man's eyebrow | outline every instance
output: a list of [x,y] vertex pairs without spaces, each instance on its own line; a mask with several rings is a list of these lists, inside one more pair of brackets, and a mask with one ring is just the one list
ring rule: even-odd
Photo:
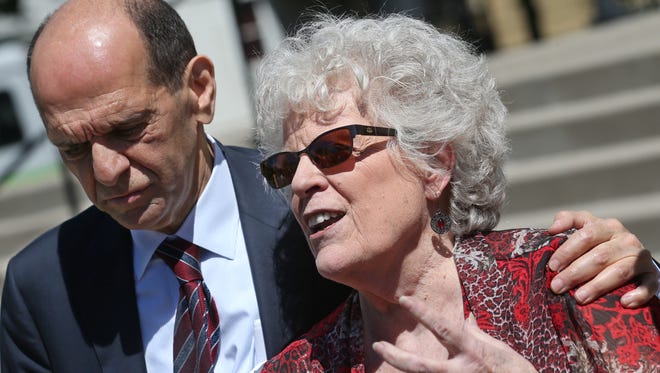
[[[49,136],[49,138],[52,144],[57,148],[64,148],[74,146],[81,144],[80,142],[72,141],[71,139],[67,138],[53,138]],[[47,129],[47,133],[48,135],[48,131]]]
[[[144,109],[142,110],[133,112],[126,116],[120,119],[114,120],[109,120],[108,122],[114,129],[110,129],[110,133],[116,129],[120,129],[123,127],[129,127],[137,125],[144,123],[146,124],[153,115],[154,111],[150,109]],[[70,147],[73,146],[77,146],[83,143],[69,140],[71,139],[65,139],[55,140],[51,139],[51,141],[55,147],[60,148]]]
[[120,127],[133,125],[142,123],[147,122],[149,118],[153,115],[153,110],[149,109],[146,109],[132,113],[126,117],[115,121],[111,121],[111,125]]

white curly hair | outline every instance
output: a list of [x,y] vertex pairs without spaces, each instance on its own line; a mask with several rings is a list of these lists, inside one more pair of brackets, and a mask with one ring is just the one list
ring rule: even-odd
[[430,24],[399,14],[361,18],[315,14],[312,20],[304,25],[263,60],[257,72],[256,100],[257,114],[257,142],[262,153],[266,155],[279,151],[283,143],[282,130],[285,118],[292,113],[330,113],[336,109],[332,94],[346,87],[338,87],[337,82],[353,84],[358,93],[359,106],[364,108],[368,117],[379,125],[397,129],[396,146],[387,147],[401,159],[410,161],[419,171],[441,173],[447,172],[435,161],[437,153],[447,144],[452,144],[455,155],[455,166],[452,172],[449,216],[452,221],[452,231],[458,236],[495,228],[499,220],[501,206],[504,202],[506,182],[502,167],[509,148],[504,126],[506,111],[483,57],[475,55],[470,45],[456,37],[440,32]]

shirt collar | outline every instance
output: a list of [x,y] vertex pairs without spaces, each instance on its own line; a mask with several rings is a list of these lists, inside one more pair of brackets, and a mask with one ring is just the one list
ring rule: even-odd
[[[230,260],[234,260],[237,240],[242,239],[241,234],[237,202],[229,169],[225,158],[219,145],[214,138],[207,136],[214,149],[214,165],[211,175],[196,204],[188,215],[175,235],[194,243],[208,251]],[[139,280],[144,273],[157,247],[168,236],[159,232],[147,230],[131,230],[134,247],[134,263],[135,279]]]

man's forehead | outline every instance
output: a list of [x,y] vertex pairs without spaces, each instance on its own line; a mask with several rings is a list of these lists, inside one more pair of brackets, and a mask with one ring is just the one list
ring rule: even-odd
[[109,50],[116,54],[122,51],[128,43],[136,43],[141,44],[141,39],[137,27],[125,16],[120,17],[103,17],[88,21],[76,20],[72,23],[53,20],[43,31],[35,45],[34,55],[53,53],[53,49],[67,48],[69,53],[76,53],[80,55],[85,52],[91,57],[106,58]]
[[56,34],[46,35],[35,47],[30,74],[35,94],[38,98],[52,101],[85,96],[95,97],[98,92],[110,92],[123,86],[147,84],[147,63],[148,59],[137,30],[118,27],[120,25],[108,25],[98,24],[88,26],[78,34],[66,40],[56,39],[50,44],[48,39]]

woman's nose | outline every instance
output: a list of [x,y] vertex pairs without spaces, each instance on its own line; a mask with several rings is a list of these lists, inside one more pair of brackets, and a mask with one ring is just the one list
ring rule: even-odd
[[311,160],[306,154],[302,154],[301,156],[296,170],[291,183],[292,192],[299,196],[304,196],[309,194],[314,191],[324,189],[327,185],[327,180],[326,176]]

